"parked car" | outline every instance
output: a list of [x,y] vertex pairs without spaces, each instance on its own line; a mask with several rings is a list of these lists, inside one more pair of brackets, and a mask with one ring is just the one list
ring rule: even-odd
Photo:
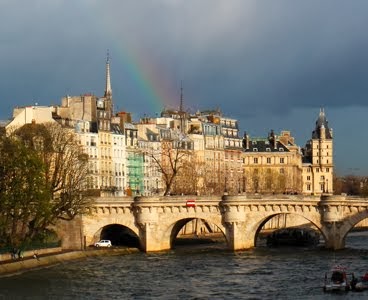
[[100,240],[100,241],[95,243],[94,246],[97,247],[111,247],[112,245],[110,240]]

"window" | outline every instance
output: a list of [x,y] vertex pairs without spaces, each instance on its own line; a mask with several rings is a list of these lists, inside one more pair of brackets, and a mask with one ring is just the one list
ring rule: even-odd
[[280,174],[284,174],[284,169],[282,168],[280,168]]
[[253,148],[253,152],[258,152],[258,149],[257,148]]
[[326,172],[328,173],[329,172],[329,168],[326,168]]
[[283,148],[279,148],[279,151],[282,152],[285,150]]
[[319,168],[316,168],[316,172],[318,173],[319,172]]
[[258,158],[254,158],[254,164],[258,164]]
[[310,181],[310,178],[312,177],[308,176],[307,175],[307,180]]
[[280,158],[280,163],[283,164],[284,164],[284,158]]
[[311,185],[309,184],[307,184],[307,190],[310,191],[311,189]]
[[267,158],[267,163],[270,164],[271,162],[271,158]]
[[272,150],[270,148],[266,148],[266,151],[269,152]]

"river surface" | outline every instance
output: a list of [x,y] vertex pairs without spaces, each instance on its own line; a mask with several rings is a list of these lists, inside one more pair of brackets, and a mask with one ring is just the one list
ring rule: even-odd
[[319,248],[274,248],[260,247],[249,251],[233,252],[225,250],[219,245],[181,246],[169,252],[151,254],[139,253],[117,256],[96,257],[68,262],[43,269],[26,272],[22,274],[0,278],[0,299],[170,299],[338,299],[368,299],[368,292],[349,292],[342,294],[323,294],[322,287],[325,273],[335,262],[343,265],[360,277],[368,270],[368,232],[350,233],[347,239],[347,249],[338,251],[329,251]]

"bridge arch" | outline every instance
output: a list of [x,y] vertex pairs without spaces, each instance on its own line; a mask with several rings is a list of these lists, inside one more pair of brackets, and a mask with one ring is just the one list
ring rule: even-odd
[[140,241],[139,236],[135,233],[129,228],[123,225],[119,224],[109,224],[99,229],[94,236],[94,240],[110,240],[113,246],[125,246],[129,247],[140,248]]
[[346,217],[346,218],[341,220],[340,222],[336,222],[335,225],[339,230],[339,233],[337,237],[335,234],[336,238],[340,237],[341,241],[341,245],[345,246],[345,242],[346,238],[353,228],[359,223],[364,220],[368,218],[368,210],[364,210]]
[[260,219],[255,222],[254,225],[252,232],[254,232],[253,241],[254,239],[254,246],[256,246],[257,239],[259,235],[260,232],[266,223],[276,216],[284,214],[289,215],[294,215],[300,217],[309,222],[314,226],[323,237],[324,241],[326,239],[325,235],[321,226],[320,227],[320,222],[313,220],[313,218],[307,218],[309,217],[303,214],[292,212],[276,212],[272,214],[271,214]]
[[132,237],[137,237],[139,240],[139,231],[137,227],[130,222],[126,222],[128,220],[120,219],[111,220],[107,218],[105,219],[101,219],[97,222],[94,222],[90,224],[85,219],[84,234],[86,243],[86,247],[92,245],[97,241],[101,239],[108,239],[112,240],[113,245],[119,244],[119,237],[123,239],[123,235],[129,235]]
[[166,241],[169,246],[170,244],[170,249],[172,249],[173,245],[173,243],[175,239],[184,225],[193,220],[198,219],[199,219],[210,224],[215,225],[216,229],[217,227],[221,233],[224,237],[227,242],[226,236],[225,229],[221,223],[216,218],[216,220],[209,218],[209,219],[194,217],[195,216],[191,217],[179,219],[178,219],[166,224],[165,228],[163,228],[162,233],[162,239]]

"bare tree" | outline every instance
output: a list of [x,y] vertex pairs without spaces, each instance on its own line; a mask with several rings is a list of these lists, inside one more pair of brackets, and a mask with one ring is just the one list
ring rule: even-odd
[[181,171],[190,160],[192,153],[190,143],[187,139],[183,138],[178,140],[174,139],[169,139],[161,141],[161,148],[157,150],[153,149],[148,149],[145,154],[151,157],[154,163],[156,164],[157,170],[162,176],[164,184],[164,195],[169,195],[171,192],[177,176],[180,175]]

